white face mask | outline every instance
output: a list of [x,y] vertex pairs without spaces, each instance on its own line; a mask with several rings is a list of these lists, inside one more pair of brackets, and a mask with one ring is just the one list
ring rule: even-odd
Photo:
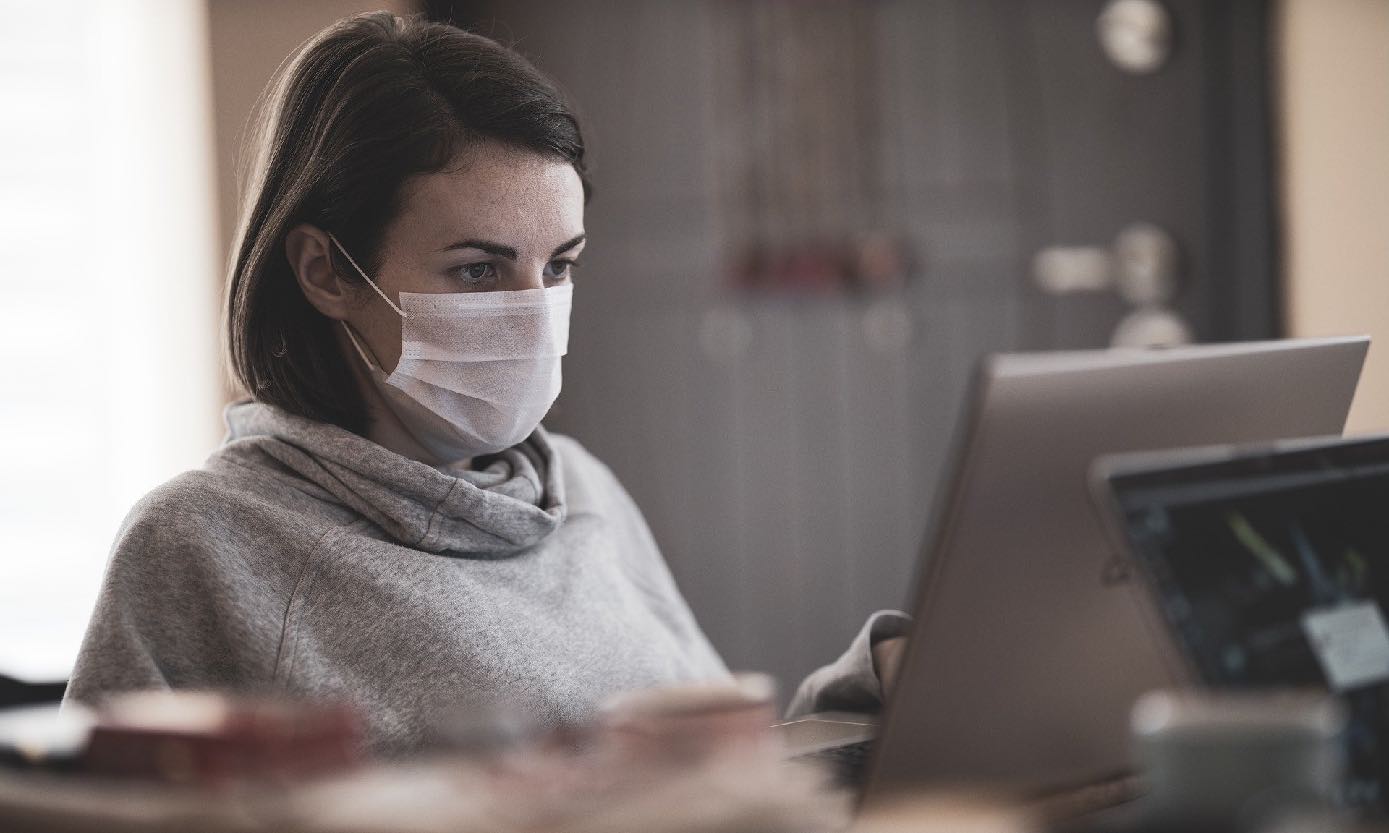
[[380,393],[413,438],[442,464],[506,449],[529,437],[551,407],[561,388],[561,357],[566,354],[573,284],[531,290],[460,293],[400,293],[400,307],[391,301],[332,236],[328,235],[354,268],[402,319],[402,354],[395,370],[387,376],[371,358],[345,321],[344,327]]

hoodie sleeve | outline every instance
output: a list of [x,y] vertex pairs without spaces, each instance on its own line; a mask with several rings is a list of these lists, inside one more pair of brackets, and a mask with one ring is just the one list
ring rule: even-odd
[[905,635],[911,620],[907,615],[898,611],[884,610],[872,614],[844,652],[837,660],[813,672],[801,683],[786,712],[788,720],[815,712],[836,711],[875,713],[882,708],[884,697],[872,657],[872,646],[882,640]]
[[96,604],[88,624],[63,701],[94,705],[105,695],[122,691],[155,688],[169,688],[169,682],[157,656],[167,642],[149,617],[150,610],[141,611],[141,602],[149,587],[149,571],[142,562],[141,554],[158,542],[157,524],[151,524],[147,513],[138,504],[125,519],[113,545]]
[[247,681],[271,680],[283,619],[284,600],[260,579],[258,561],[274,549],[272,542],[254,533],[244,510],[199,472],[189,472],[152,491],[131,510],[116,536],[95,605],[65,695],[65,701],[95,704],[106,694],[148,688],[248,688]]

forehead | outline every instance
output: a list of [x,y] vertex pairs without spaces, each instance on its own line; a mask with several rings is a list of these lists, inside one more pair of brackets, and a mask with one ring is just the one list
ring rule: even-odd
[[571,164],[532,152],[489,142],[468,146],[454,158],[445,170],[411,177],[402,189],[401,211],[397,218],[398,229],[419,243],[442,247],[466,238],[484,239],[525,250],[530,244],[546,250],[583,232],[583,189],[578,175]]

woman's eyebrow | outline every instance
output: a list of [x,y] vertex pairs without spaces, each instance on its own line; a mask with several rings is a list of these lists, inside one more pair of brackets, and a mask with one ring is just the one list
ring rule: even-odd
[[512,260],[517,260],[517,251],[513,248],[501,244],[479,240],[463,240],[444,247],[439,252],[446,252],[454,250],[471,248],[480,250],[490,254]]
[[[439,251],[443,252],[470,248],[515,261],[518,255],[515,248],[488,241],[471,239],[452,243]],[[551,254],[551,259],[578,246],[586,240],[586,234],[580,234],[557,247]]]
[[551,258],[557,257],[561,254],[574,248],[586,240],[586,235],[582,233],[557,247],[551,254]]

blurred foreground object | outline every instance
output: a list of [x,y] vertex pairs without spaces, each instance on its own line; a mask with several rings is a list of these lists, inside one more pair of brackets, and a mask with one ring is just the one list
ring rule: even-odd
[[464,755],[479,756],[493,754],[543,739],[543,727],[536,716],[506,704],[497,702],[463,702],[453,707],[439,710],[431,730],[418,749],[422,755]]
[[94,714],[86,708],[73,704],[61,709],[57,704],[0,709],[0,766],[14,768],[57,771],[66,771],[76,768],[85,749],[95,720]]
[[917,796],[906,796],[897,801],[874,808],[856,821],[851,833],[1024,833],[1041,829],[1039,822],[1015,803],[1010,803],[983,794],[975,795],[951,793],[927,793]]
[[140,692],[115,697],[100,708],[82,762],[82,768],[93,774],[152,779],[177,784],[221,785],[239,779],[289,779],[345,769],[361,761],[361,721],[352,709],[342,704],[240,699],[204,692]]
[[1311,811],[1327,807],[1341,781],[1343,768],[1339,744],[1347,719],[1338,701],[1324,693],[1300,692],[1223,694],[1161,691],[1147,694],[1135,704],[1132,725],[1137,760],[1150,787],[1145,800],[1148,815],[1157,822],[1180,821],[1233,830],[1261,827],[1289,813]]
[[845,829],[850,818],[847,795],[825,791],[823,777],[814,769],[785,763],[773,755],[749,755],[726,749],[674,766],[668,759],[653,766],[646,757],[615,754],[612,748],[575,753],[511,754],[505,762],[437,761],[427,766],[369,769],[349,778],[319,783],[294,799],[292,824],[274,828],[315,833],[414,833],[420,831],[539,833],[546,830],[568,833],[810,833]]
[[771,730],[775,687],[765,675],[739,675],[726,682],[641,691],[611,699],[593,723],[538,732],[505,718],[495,731],[479,724],[501,711],[480,711],[458,726],[454,749],[441,744],[413,761],[377,763],[306,779],[229,777],[250,771],[303,773],[307,763],[344,764],[351,759],[303,754],[303,749],[345,753],[343,728],[351,725],[350,714],[333,707],[236,701],[213,695],[157,693],[123,697],[101,713],[88,758],[106,770],[154,777],[124,779],[0,771],[0,830],[10,833],[33,831],[161,831],[315,833],[470,833],[563,831],[571,833],[819,833],[846,828],[850,819],[847,795],[826,790],[826,774],[815,767],[785,763]]
[[666,687],[623,693],[608,699],[600,708],[602,728],[626,753],[660,759],[692,759],[722,751],[748,750],[753,754],[763,753],[780,754],[779,737],[771,728],[777,719],[775,680],[766,674],[743,673],[735,675],[730,682]]

